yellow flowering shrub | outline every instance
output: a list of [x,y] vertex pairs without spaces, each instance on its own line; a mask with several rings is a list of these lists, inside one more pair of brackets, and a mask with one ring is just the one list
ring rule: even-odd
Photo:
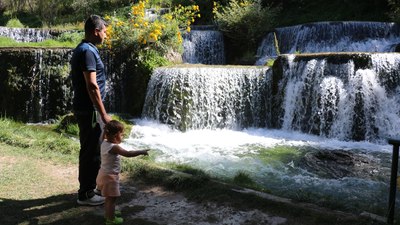
[[137,55],[141,53],[139,52],[150,50],[157,52],[161,55],[166,54],[170,49],[178,52],[182,52],[182,34],[185,32],[190,32],[190,26],[196,18],[200,17],[198,5],[184,6],[186,7],[180,5],[174,8],[169,10],[169,12],[160,16],[153,20],[146,16],[146,9],[149,8],[148,0],[140,0],[139,2],[131,6],[129,15],[125,18],[119,18],[116,16],[105,16],[108,23],[107,30],[107,38],[105,42],[106,47],[111,50],[111,52],[129,51]]

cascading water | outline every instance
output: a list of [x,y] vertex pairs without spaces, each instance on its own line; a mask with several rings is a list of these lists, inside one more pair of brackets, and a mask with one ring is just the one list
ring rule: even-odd
[[274,68],[274,72],[266,67],[194,67],[162,68],[155,71],[148,86],[148,91],[143,113],[143,117],[156,120],[182,130],[193,129],[241,129],[251,127],[258,127],[298,131],[343,140],[365,140],[377,142],[383,142],[387,137],[400,135],[400,117],[398,113],[400,109],[399,84],[399,78],[400,55],[396,53],[377,54],[341,54],[310,56],[281,56]]
[[142,116],[160,121],[160,122],[172,125],[183,130],[192,129],[200,129],[227,128],[232,129],[253,126],[265,126],[265,113],[264,104],[259,104],[264,101],[265,90],[268,68],[242,67],[182,67],[180,68],[174,68],[156,69],[148,86],[148,90]]
[[44,41],[44,40],[53,38],[57,32],[47,29],[24,28],[17,28],[1,27],[0,25],[0,36],[8,37],[13,39],[18,42],[39,42]]
[[193,26],[191,32],[187,33],[183,36],[183,43],[184,51],[182,57],[184,63],[196,64],[200,64],[219,65],[225,64],[225,57],[224,44],[222,32],[215,30],[215,28],[208,26]]
[[278,52],[281,54],[306,53],[329,52],[394,52],[397,46],[400,42],[400,26],[394,23],[370,22],[353,22],[322,22],[306,24],[288,27],[277,28],[273,31],[267,34],[263,40],[257,52],[258,59],[255,65],[264,65],[268,59],[277,57]]
[[[72,105],[69,101],[64,101],[72,98],[72,94],[68,82],[69,67],[68,60],[70,56],[70,50],[66,49],[48,50],[38,49],[34,51],[35,57],[35,63],[32,67],[31,75],[32,83],[29,84],[31,88],[30,97],[29,101],[26,102],[26,114],[29,116],[28,121],[46,121],[50,119],[54,119],[55,115],[59,115]],[[65,57],[64,60],[54,60],[59,57]]]
[[[271,121],[273,127],[288,130],[294,130],[344,140],[355,140],[384,141],[387,137],[400,135],[400,117],[398,113],[400,109],[399,87],[398,76],[399,78],[400,55],[396,53],[374,54],[338,54],[313,57],[305,57],[283,56],[279,59],[282,67],[282,78],[272,82],[281,84],[271,100],[282,104],[273,110]],[[282,120],[282,124],[273,122]]]
[[[33,122],[41,122],[56,118],[61,115],[70,110],[72,95],[68,78],[69,72],[69,60],[71,49],[52,49],[30,48],[10,48],[12,49],[0,48],[0,58],[6,62],[10,62],[2,64],[0,71],[1,76],[0,81],[0,89],[7,93],[0,96],[0,114],[5,115],[12,115],[12,117],[22,121]],[[18,62],[18,64],[10,63],[12,62]]]

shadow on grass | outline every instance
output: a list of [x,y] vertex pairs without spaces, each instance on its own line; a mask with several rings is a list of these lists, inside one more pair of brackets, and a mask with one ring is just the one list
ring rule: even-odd
[[68,225],[72,224],[79,225],[100,224],[104,223],[103,216],[103,207],[85,207],[79,206],[76,202],[76,194],[62,194],[41,199],[23,200],[0,199],[0,209],[1,215],[0,220],[0,224],[5,225],[25,224],[29,225],[40,224]]

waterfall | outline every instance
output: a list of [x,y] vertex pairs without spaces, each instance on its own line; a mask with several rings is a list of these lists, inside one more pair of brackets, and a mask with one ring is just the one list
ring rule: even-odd
[[225,64],[225,57],[224,44],[222,32],[215,30],[215,28],[208,26],[193,26],[191,32],[187,33],[183,36],[183,42],[184,52],[182,56],[183,62],[187,63],[196,64],[207,64],[220,65]]
[[280,54],[301,53],[336,52],[391,52],[395,51],[396,47],[400,42],[400,26],[394,23],[372,22],[319,22],[317,23],[304,24],[295,26],[278,28],[266,35],[257,51],[257,55],[258,59],[255,65],[264,65],[269,58],[275,58],[277,54],[275,39],[275,35]]
[[379,141],[393,135],[400,135],[400,96],[400,70],[400,55],[396,53],[359,53],[355,54],[320,54],[315,56],[285,55],[278,57],[276,64],[272,70],[267,67],[224,67],[198,66],[158,68],[150,79],[143,115],[144,117],[154,119],[182,130],[208,128],[217,128],[240,129],[250,127],[261,127],[296,131],[344,140],[358,140]]
[[232,129],[251,126],[265,126],[265,111],[264,104],[260,104],[265,99],[265,87],[268,77],[269,68],[243,67],[215,67],[197,66],[195,67],[174,67],[160,68],[156,69],[151,78],[149,84],[142,116],[160,121],[166,123],[183,130],[189,129],[208,128],[228,128]]
[[[282,108],[279,110],[275,110],[273,121],[283,118],[282,129],[289,130],[295,130],[345,140],[367,140],[372,141],[386,138],[393,135],[398,135],[400,127],[399,123],[400,99],[399,94],[399,78],[400,55],[396,53],[370,54],[349,54],[327,55],[320,57],[283,56],[280,60],[284,58],[282,80],[276,81],[282,85],[276,93]],[[281,127],[277,123],[275,127]]]
[[68,49],[37,49],[33,52],[34,56],[34,64],[31,68],[31,74],[29,75],[33,82],[30,84],[30,99],[26,103],[26,114],[29,116],[28,121],[44,121],[56,118],[56,115],[59,115],[71,107],[72,91],[68,80],[69,70],[69,59],[71,55],[71,51]]
[[37,122],[41,122],[57,118],[57,116],[65,114],[65,112],[70,111],[72,100],[72,92],[68,78],[69,72],[69,60],[71,53],[71,49],[42,49],[38,48],[12,49],[3,49],[0,50],[0,58],[6,62],[18,62],[18,64],[6,63],[0,68],[0,74],[2,74],[2,79],[0,79],[0,89],[7,93],[0,96],[1,105],[0,110],[1,115],[9,115],[22,121]]
[[43,41],[47,39],[50,39],[57,35],[57,33],[58,32],[47,29],[24,28],[17,28],[1,27],[0,25],[0,36],[8,37],[13,39],[18,42],[39,42]]

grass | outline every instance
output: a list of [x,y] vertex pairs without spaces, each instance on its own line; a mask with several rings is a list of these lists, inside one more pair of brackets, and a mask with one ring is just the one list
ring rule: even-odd
[[13,147],[17,147],[19,152],[33,156],[40,156],[44,158],[51,158],[64,159],[68,161],[76,157],[79,151],[79,143],[73,140],[68,136],[61,133],[55,132],[55,128],[54,125],[28,125],[5,118],[0,118],[0,143],[3,143]]
[[[60,182],[60,180],[57,176],[57,167],[53,165],[72,165],[71,160],[63,160],[59,157],[56,158],[52,157],[51,160],[54,164],[48,165],[48,157],[44,154],[35,154],[28,149],[24,149],[0,143],[0,147],[3,151],[0,151],[0,158],[2,162],[0,169],[1,173],[0,180],[0,198],[15,199],[21,200],[23,199],[28,200],[41,198],[44,196],[48,196],[62,192],[68,191],[70,192],[76,189],[76,183],[72,183]],[[75,176],[75,174],[72,170],[70,174],[63,174],[63,176]],[[50,175],[47,173],[51,171]]]
[[50,39],[40,42],[18,42],[12,39],[13,38],[4,37],[0,37],[0,46],[3,47],[35,47],[50,48],[54,47],[61,48],[65,47],[68,48],[72,48],[76,47],[77,43],[75,42],[63,42],[55,40]]
[[83,32],[75,32],[71,31],[73,32],[64,32],[60,34],[60,35],[53,39],[48,39],[41,42],[18,42],[11,38],[7,37],[0,37],[0,46],[3,47],[31,47],[52,48],[74,48],[83,38]]

